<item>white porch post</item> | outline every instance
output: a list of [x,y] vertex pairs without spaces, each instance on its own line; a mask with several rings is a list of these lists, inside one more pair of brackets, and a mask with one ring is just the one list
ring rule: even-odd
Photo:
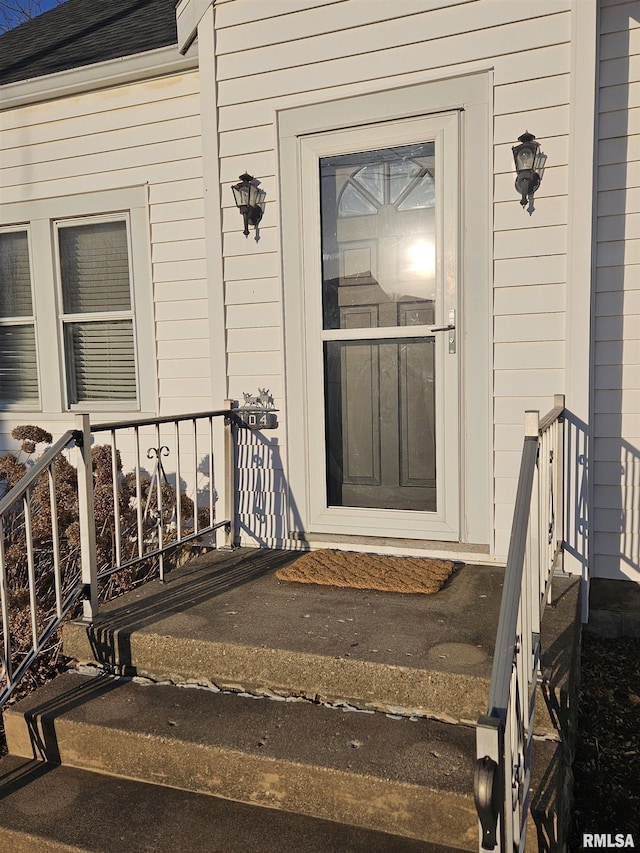
[[81,549],[81,577],[86,593],[83,603],[83,619],[91,623],[98,612],[98,598],[97,573],[95,523],[93,495],[93,480],[91,450],[91,436],[89,414],[77,414],[75,420],[76,430],[81,434],[77,457],[77,471],[79,514]]

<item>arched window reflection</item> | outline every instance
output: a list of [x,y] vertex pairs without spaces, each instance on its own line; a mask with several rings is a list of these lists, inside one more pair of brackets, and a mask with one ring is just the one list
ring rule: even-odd
[[368,164],[356,170],[347,180],[340,195],[338,206],[338,218],[345,218],[375,214],[384,205],[390,205],[401,211],[435,207],[435,185],[433,176],[424,160],[400,160]]

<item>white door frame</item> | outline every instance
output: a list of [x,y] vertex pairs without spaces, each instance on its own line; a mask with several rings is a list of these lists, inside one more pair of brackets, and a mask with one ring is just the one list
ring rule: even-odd
[[[491,276],[490,133],[491,77],[487,72],[432,82],[278,111],[277,118],[282,227],[284,329],[285,341],[287,474],[290,499],[289,525],[291,534],[314,532],[456,541],[478,544],[491,543],[492,496],[492,448]],[[319,252],[312,253],[304,243],[310,228],[319,234],[319,222],[309,222],[307,218],[319,215],[308,201],[303,169],[305,150],[312,135],[387,123],[391,129],[410,119],[426,119],[439,113],[460,114],[460,193],[457,199],[460,227],[459,278],[462,282],[457,333],[461,353],[459,407],[459,494],[449,498],[455,502],[460,526],[443,523],[430,529],[424,522],[429,513],[403,513],[405,521],[389,525],[388,511],[382,528],[369,509],[324,508],[309,484],[309,472],[318,459],[318,423],[312,398],[318,389],[308,389],[307,305],[304,287],[305,263],[320,263]]]
[[437,508],[435,512],[378,509],[343,506],[327,506],[325,449],[323,340],[424,337],[424,328],[400,327],[322,332],[322,310],[319,165],[321,157],[434,141],[436,152],[436,170],[437,310],[434,325],[444,325],[450,308],[458,313],[457,294],[458,262],[458,112],[391,122],[300,137],[299,142],[303,212],[303,278],[305,317],[305,386],[307,390],[307,431],[309,448],[315,449],[307,456],[308,510],[307,529],[314,533],[339,533],[457,540],[459,535],[458,346],[456,354],[448,354],[448,336],[436,333],[436,452]]

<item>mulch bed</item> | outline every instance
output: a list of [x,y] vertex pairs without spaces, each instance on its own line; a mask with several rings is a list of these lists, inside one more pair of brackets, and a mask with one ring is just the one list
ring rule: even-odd
[[640,639],[623,638],[605,639],[584,633],[583,637],[581,686],[574,767],[574,830],[569,849],[573,853],[582,850],[582,832],[631,834],[636,847],[640,847]]

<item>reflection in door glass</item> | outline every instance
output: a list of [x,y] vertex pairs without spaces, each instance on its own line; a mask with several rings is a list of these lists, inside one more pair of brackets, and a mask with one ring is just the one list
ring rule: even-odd
[[436,511],[435,406],[434,381],[434,337],[324,342],[327,491],[328,505],[427,511]]
[[413,317],[412,323],[429,323],[422,309],[433,303],[435,296],[436,244],[435,237],[435,151],[433,141],[387,149],[323,158],[320,162],[322,230],[323,316],[325,329],[357,327],[395,327],[407,324],[407,318]]

